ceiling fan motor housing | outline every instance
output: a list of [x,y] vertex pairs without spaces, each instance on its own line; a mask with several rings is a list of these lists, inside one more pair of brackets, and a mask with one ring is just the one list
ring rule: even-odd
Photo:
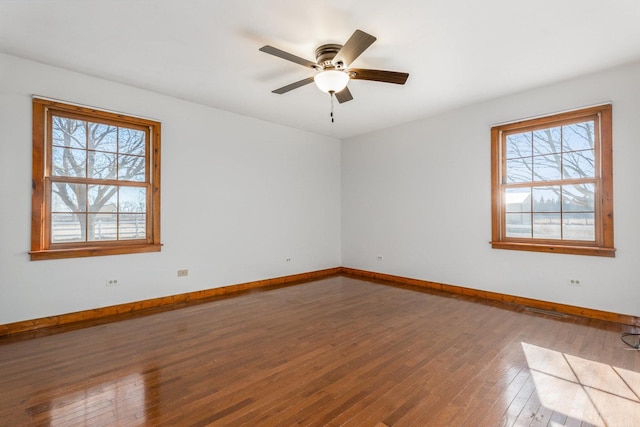
[[339,44],[326,44],[319,47],[315,50],[316,62],[325,70],[332,69],[336,69],[340,70],[344,69],[344,64],[340,62],[334,65],[332,61],[336,55],[343,46]]

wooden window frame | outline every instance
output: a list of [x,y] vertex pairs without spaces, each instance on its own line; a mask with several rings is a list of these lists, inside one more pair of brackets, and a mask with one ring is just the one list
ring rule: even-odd
[[[613,196],[612,143],[612,104],[606,104],[558,114],[491,127],[492,207],[492,248],[569,254],[614,257]],[[595,218],[595,241],[585,241],[506,237],[505,222],[505,206],[503,199],[505,184],[505,176],[504,133],[516,130],[523,132],[548,128],[591,118],[596,116],[596,143],[594,148],[595,160],[595,198],[594,202]]]
[[[34,97],[32,106],[33,112],[32,207],[30,260],[41,260],[152,252],[161,251],[160,234],[160,150],[161,124],[155,121],[121,114]],[[144,185],[147,189],[146,212],[146,239],[51,243],[51,146],[51,115],[56,115],[101,123],[118,125],[123,127],[142,128],[148,129],[149,140],[146,152],[146,168]],[[97,182],[90,178],[77,179],[87,183]]]

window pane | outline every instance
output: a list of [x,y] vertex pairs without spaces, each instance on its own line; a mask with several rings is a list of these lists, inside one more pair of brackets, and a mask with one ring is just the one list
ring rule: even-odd
[[506,208],[506,212],[531,212],[531,197],[530,199],[531,190],[528,188],[509,188],[505,190],[505,195],[504,199]]
[[594,150],[585,150],[581,151],[563,153],[563,179],[578,178],[591,178],[595,176],[595,155]]
[[86,212],[86,185],[82,184],[74,184],[54,182],[52,184],[51,207],[51,212]]
[[56,176],[75,177],[86,177],[86,151],[83,150],[59,147],[53,147],[52,152],[52,175]]
[[549,186],[547,187],[533,187],[533,212],[560,212],[560,198],[561,186]]
[[506,173],[507,183],[532,182],[532,170],[531,163],[532,159],[530,158],[522,158],[507,160],[506,165],[507,170]]
[[532,136],[531,132],[522,133],[507,135],[506,140],[506,158],[508,159],[522,157],[527,157],[532,155],[532,144],[531,140]]
[[78,215],[74,214],[52,214],[51,219],[51,243],[56,243],[80,241],[84,240],[83,238],[82,227]]
[[88,222],[87,227],[88,233],[87,240],[89,241],[117,240],[117,214],[88,214],[87,217]]
[[52,117],[53,123],[52,131],[53,139],[53,145],[76,148],[86,148],[86,122],[79,120],[70,119],[62,117],[54,116]]
[[146,140],[144,131],[125,128],[118,128],[118,143],[119,153],[143,156],[145,155],[145,148]]
[[561,215],[558,213],[533,213],[533,238],[552,239],[561,239]]
[[139,156],[121,155],[119,156],[118,179],[120,180],[140,182],[145,182],[145,158]]
[[531,238],[531,215],[528,213],[507,213],[505,217],[506,227],[506,237],[519,238]]
[[561,128],[559,127],[538,130],[533,132],[533,149],[534,155],[557,153],[561,152]]
[[588,149],[594,149],[594,121],[588,121],[586,122],[578,123],[562,127],[562,135],[563,151],[572,151]]
[[117,212],[117,187],[108,185],[90,185],[88,191],[88,212],[94,212],[113,213]]
[[90,178],[103,179],[115,179],[116,165],[116,153],[109,153],[89,151],[88,154],[88,169]]
[[594,241],[595,239],[595,214],[591,213],[572,213],[563,215],[563,238],[571,240]]
[[575,185],[563,185],[562,202],[563,211],[568,212],[594,212],[595,208],[594,200],[595,196],[595,184],[579,184]]
[[146,239],[146,214],[119,214],[119,239]]
[[88,150],[96,150],[116,153],[117,149],[117,127],[99,123],[88,122]]
[[142,187],[126,187],[124,186],[119,188],[119,203],[118,212],[138,213],[142,213],[146,211],[146,188]]
[[533,169],[534,181],[545,181],[561,179],[560,165],[561,163],[559,154],[552,154],[554,155],[539,156],[533,157]]

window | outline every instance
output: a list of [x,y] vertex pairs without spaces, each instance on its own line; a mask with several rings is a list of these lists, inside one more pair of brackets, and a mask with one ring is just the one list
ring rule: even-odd
[[41,99],[33,98],[33,174],[31,259],[36,260],[160,251],[160,123],[153,121]]
[[614,256],[612,174],[612,143],[611,104],[493,127],[491,131],[492,141],[492,248],[587,255]]

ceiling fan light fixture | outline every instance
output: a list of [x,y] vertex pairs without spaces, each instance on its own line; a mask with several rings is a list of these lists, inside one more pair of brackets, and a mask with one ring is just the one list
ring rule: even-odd
[[318,73],[314,76],[314,81],[317,87],[322,91],[328,93],[337,93],[343,90],[347,85],[349,81],[349,74],[343,71],[333,70],[326,70]]

